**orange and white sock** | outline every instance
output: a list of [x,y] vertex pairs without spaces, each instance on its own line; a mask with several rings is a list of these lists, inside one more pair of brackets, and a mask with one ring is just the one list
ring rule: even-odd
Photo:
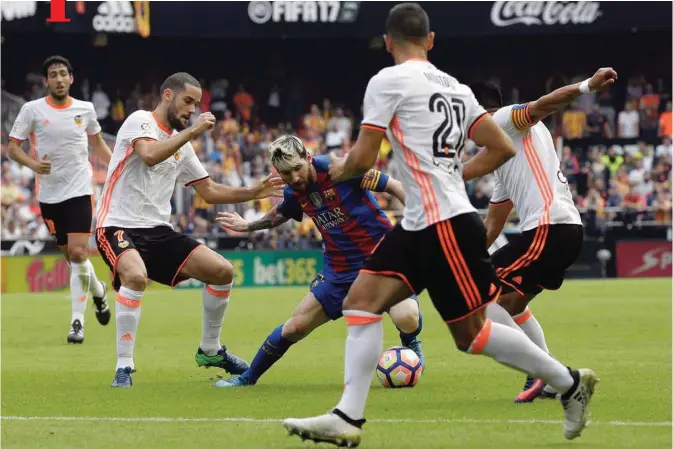
[[115,308],[116,320],[117,348],[117,362],[116,369],[127,367],[134,369],[134,350],[141,313],[141,301],[144,293],[140,291],[135,291],[123,286],[120,289],[116,298],[117,303]]
[[516,368],[526,373],[531,377],[541,379],[561,393],[568,391],[574,385],[574,380],[569,371],[565,366],[538,347],[523,333],[506,326],[487,319],[483,327],[472,343],[468,351],[469,353],[486,355],[507,366]]
[[367,397],[379,357],[382,351],[383,339],[383,332],[382,315],[356,310],[344,310],[343,314],[348,327],[348,334],[345,352],[345,361],[344,392],[340,401],[336,408],[355,421],[363,418]]
[[202,337],[200,345],[201,350],[206,354],[210,356],[217,354],[221,347],[220,339],[220,335],[225,313],[230,300],[230,294],[233,283],[223,285],[205,285],[202,296],[203,308]]
[[535,344],[546,352],[549,353],[544,334],[544,331],[528,307],[520,314],[513,316],[514,321],[520,328]]
[[86,309],[90,283],[90,275],[88,267],[85,262],[81,263],[71,262],[70,265],[71,270],[70,281],[70,292],[72,308],[71,312],[71,323],[76,319],[80,320],[81,324],[84,325],[84,313]]

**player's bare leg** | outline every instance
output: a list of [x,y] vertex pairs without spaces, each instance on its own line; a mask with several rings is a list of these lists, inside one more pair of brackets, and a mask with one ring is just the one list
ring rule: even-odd
[[104,285],[99,282],[93,271],[93,267],[88,259],[88,250],[89,234],[73,234],[67,236],[68,240],[66,245],[61,248],[71,267],[70,287],[72,310],[69,333],[67,339],[68,343],[82,343],[84,339],[84,317],[89,292],[93,293],[95,305],[101,304],[100,308],[96,306],[96,315],[99,322],[104,325],[110,321],[110,313],[106,303]]
[[141,313],[141,303],[148,280],[146,267],[138,252],[134,249],[123,252],[116,263],[116,272],[120,279],[121,284],[116,299],[117,303],[115,308],[116,320],[117,358],[116,372],[112,387],[132,387],[131,373],[135,372],[134,357],[134,350]]
[[242,387],[256,384],[259,378],[276,362],[284,355],[291,346],[303,339],[318,327],[330,321],[329,317],[325,314],[323,307],[312,292],[308,292],[291,316],[285,323],[275,328],[265,340],[252,361],[249,369],[239,376],[235,376],[229,379],[221,380],[216,383],[216,387]]
[[[504,324],[503,319],[508,319],[524,332],[538,347],[549,353],[544,334],[544,332],[539,323],[533,315],[528,306],[536,295],[530,294],[526,294],[522,295],[517,292],[511,292],[501,295],[497,302],[497,306],[506,312],[506,316],[491,316],[487,310],[487,316],[497,322]],[[542,380],[527,376],[524,386],[522,390],[515,399],[515,403],[526,403],[534,401],[537,397],[544,398],[555,398],[557,393],[551,386],[545,385]]]
[[230,294],[233,283],[233,267],[229,261],[204,245],[201,245],[194,250],[184,263],[180,271],[180,275],[200,280],[205,284],[202,296],[203,312],[202,336],[200,345],[195,356],[197,365],[207,367],[219,367],[231,374],[242,374],[249,366],[247,362],[232,354],[228,353],[226,347],[220,344],[220,335],[225,313],[230,301]]
[[502,364],[520,370],[534,378],[543,380],[561,394],[561,400],[565,413],[565,429],[564,434],[567,439],[573,439],[579,436],[586,425],[588,404],[594,391],[594,387],[598,380],[592,370],[584,369],[578,371],[569,369],[536,345],[523,333],[509,327],[485,318],[484,308],[448,325],[458,349],[467,353],[487,355]]
[[329,442],[340,446],[355,447],[360,443],[361,428],[364,423],[364,410],[367,397],[378,359],[382,350],[383,327],[381,314],[392,306],[409,297],[412,293],[404,282],[396,278],[371,274],[361,271],[350,290],[343,306],[343,314],[348,326],[348,335],[346,346],[345,386],[341,401],[332,412],[317,417],[304,419],[286,419],[283,424],[290,433],[317,442]]
[[417,300],[411,298],[407,298],[390,308],[388,312],[393,322],[399,331],[402,345],[411,349],[417,354],[421,363],[425,369],[425,364],[424,355],[422,350],[421,341],[417,338],[422,330],[422,315],[420,311],[420,306]]

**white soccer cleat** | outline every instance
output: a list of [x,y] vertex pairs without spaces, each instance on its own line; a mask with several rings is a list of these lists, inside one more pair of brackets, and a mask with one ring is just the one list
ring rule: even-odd
[[[320,442],[330,443],[340,447],[355,448],[360,444],[361,438],[361,426],[365,420],[352,421],[336,409],[335,412],[315,417],[302,419],[287,419],[283,421],[283,425],[288,431],[290,435],[297,435],[303,440],[307,439],[317,443]],[[353,424],[349,423],[346,419],[353,422]]]
[[579,377],[579,383],[575,391],[568,399],[561,398],[561,402],[565,412],[564,435],[566,439],[571,440],[580,436],[587,424],[588,408],[589,403],[594,393],[595,386],[600,381],[591,369],[578,369]]

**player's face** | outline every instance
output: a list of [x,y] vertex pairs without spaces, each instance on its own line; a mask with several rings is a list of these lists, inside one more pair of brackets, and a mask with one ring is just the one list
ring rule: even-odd
[[310,179],[310,161],[297,157],[292,163],[285,167],[285,166],[278,170],[280,175],[284,182],[288,184],[293,189],[297,191],[303,191],[307,189]]
[[188,126],[190,117],[195,113],[196,107],[201,100],[202,90],[195,86],[186,83],[185,89],[176,93],[171,91],[171,101],[167,113],[167,118],[170,126],[179,131],[183,130]]
[[45,84],[51,96],[58,100],[63,100],[68,96],[70,87],[73,81],[72,75],[64,64],[53,64],[48,69],[47,76],[45,79]]

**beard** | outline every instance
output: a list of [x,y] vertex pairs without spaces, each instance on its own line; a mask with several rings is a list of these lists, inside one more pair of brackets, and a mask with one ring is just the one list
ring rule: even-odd
[[177,129],[175,130],[181,131],[185,129],[186,127],[177,115],[177,114],[174,102],[169,107],[167,113],[167,120],[172,129]]
[[55,99],[59,101],[63,101],[64,100],[68,97],[69,93],[70,92],[66,89],[65,93],[63,94],[59,94],[57,93],[53,90],[49,89],[49,94]]

